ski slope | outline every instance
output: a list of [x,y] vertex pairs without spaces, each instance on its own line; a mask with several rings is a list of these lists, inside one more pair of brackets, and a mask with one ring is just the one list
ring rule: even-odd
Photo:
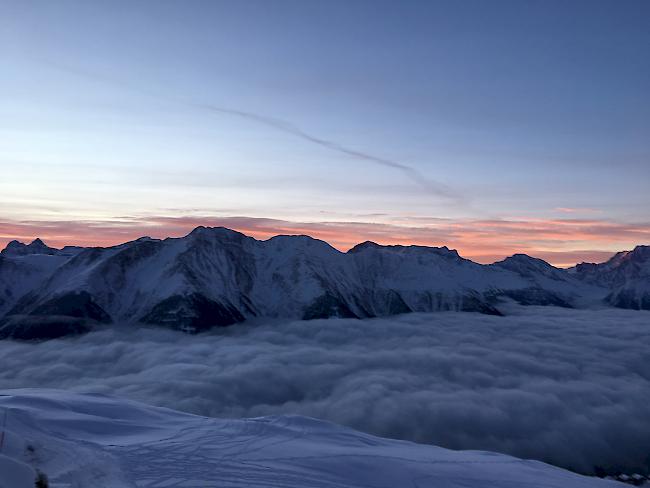
[[196,416],[103,395],[84,395],[55,390],[20,389],[0,391],[0,416],[3,438],[0,454],[0,488],[33,488],[37,471],[47,474],[50,488],[86,487],[226,488],[230,487],[345,488],[413,487],[460,488],[569,488],[623,486],[619,483],[581,476],[540,462],[524,460],[496,453],[475,451],[454,451],[436,447],[380,438],[307,417],[283,416],[230,420]]

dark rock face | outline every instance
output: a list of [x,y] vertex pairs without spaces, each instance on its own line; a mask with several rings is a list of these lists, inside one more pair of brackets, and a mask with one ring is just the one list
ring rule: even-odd
[[59,316],[90,319],[99,323],[107,323],[111,322],[110,316],[98,305],[95,302],[92,296],[86,291],[68,293],[51,299],[46,302],[36,306],[28,315],[53,316]]
[[358,318],[342,299],[337,297],[330,293],[327,293],[317,298],[312,304],[307,307],[302,318],[304,320],[320,319],[333,317],[346,318]]
[[475,312],[484,314],[489,315],[502,316],[503,314],[496,308],[490,304],[482,297],[477,296],[473,295],[467,295],[462,297],[461,306],[461,311],[466,312]]
[[406,304],[406,303],[402,297],[397,291],[393,290],[389,290],[386,298],[386,302],[388,305],[389,314],[393,315],[398,314],[410,313],[414,311]]
[[88,292],[72,292],[60,295],[40,304],[33,305],[33,296],[27,297],[4,318],[0,325],[0,339],[7,338],[22,340],[45,340],[64,336],[81,334],[87,332],[97,325],[111,323],[110,316],[97,304]]
[[615,307],[620,308],[636,310],[650,310],[650,292],[642,293],[637,293],[636,290],[630,289],[621,289],[609,294],[606,298],[606,302]]
[[225,326],[244,321],[244,317],[236,308],[229,304],[223,304],[210,299],[199,293],[194,293],[189,295],[175,295],[168,298],[155,305],[152,310],[141,319],[142,323],[157,325],[190,332],[199,332],[217,326]]
[[86,319],[64,316],[13,315],[8,317],[0,323],[0,339],[9,339],[29,341],[35,341],[46,340],[82,334],[90,331],[96,324]]
[[502,296],[510,298],[514,300],[521,305],[546,306],[555,306],[567,308],[572,308],[572,305],[562,297],[552,292],[539,288],[530,287],[530,288],[515,290],[502,290],[495,294],[497,297]]

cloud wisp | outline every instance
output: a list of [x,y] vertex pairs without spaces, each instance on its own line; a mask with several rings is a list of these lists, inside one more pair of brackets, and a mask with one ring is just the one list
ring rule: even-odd
[[378,156],[369,152],[353,149],[347,146],[307,132],[293,123],[283,119],[254,112],[197,101],[187,98],[180,98],[143,88],[135,84],[101,74],[70,66],[49,60],[40,60],[45,64],[58,70],[68,72],[76,76],[112,85],[131,92],[209,113],[238,117],[296,137],[310,143],[340,154],[380,166],[394,169],[400,172],[407,178],[432,195],[449,200],[458,205],[466,205],[465,197],[461,195],[446,184],[428,178],[413,166],[399,161]]
[[492,317],[465,313],[415,314],[386,319],[361,320],[329,320],[247,324],[195,337],[158,329],[117,329],[98,331],[82,337],[31,344],[0,341],[0,388],[44,387],[108,393],[204,415],[234,417],[294,413],[323,418],[375,434],[462,449],[486,449],[544,461],[589,473],[596,466],[629,470],[648,468],[650,381],[650,313],[619,310],[575,311],[530,306],[524,310],[515,307],[507,317]]
[[352,149],[341,144],[309,133],[289,122],[278,118],[261,115],[256,113],[222,107],[210,104],[198,103],[192,103],[188,105],[222,114],[238,116],[297,137],[303,140],[350,157],[365,161],[381,166],[392,168],[401,172],[410,180],[423,188],[428,192],[437,196],[463,203],[464,199],[447,185],[427,178],[416,168],[398,161],[377,156],[370,153]]

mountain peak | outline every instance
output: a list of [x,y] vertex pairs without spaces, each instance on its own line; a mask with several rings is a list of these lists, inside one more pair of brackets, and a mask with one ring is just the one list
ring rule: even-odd
[[650,262],[650,246],[644,245],[637,245],[633,250],[627,251],[622,251],[617,253],[605,263],[602,264],[609,267],[619,267],[629,262],[634,263]]
[[198,226],[191,231],[191,232],[181,239],[187,241],[190,246],[221,245],[227,243],[238,246],[247,240],[255,241],[255,239],[240,232],[221,226],[212,227]]
[[222,226],[208,227],[200,225],[193,229],[186,237],[194,237],[217,236],[230,236],[228,237],[241,236],[239,237],[246,236],[239,232]]
[[524,253],[516,253],[494,264],[504,265],[516,263],[520,265],[530,265],[548,267],[554,267],[542,259],[531,256]]
[[650,259],[650,246],[646,245],[637,245],[631,252],[631,254],[635,255],[637,257],[645,260],[646,259]]
[[349,253],[356,253],[362,251],[366,249],[377,248],[384,247],[372,241],[364,241],[364,242],[357,244],[347,251]]
[[197,234],[205,231],[208,227],[201,225],[200,225],[191,230],[193,231],[191,231],[188,235]]
[[15,254],[26,247],[28,247],[23,243],[17,240],[11,240],[7,245],[0,253],[3,254]]
[[559,269],[539,258],[534,257],[521,253],[517,253],[491,265],[489,265],[516,273],[525,278],[535,280],[541,277],[549,278],[561,281],[567,277],[564,270]]
[[47,246],[40,238],[36,238],[28,245],[16,240],[10,241],[4,249],[0,253],[6,255],[12,255],[19,256],[33,254],[56,254],[58,250]]
[[612,291],[607,298],[608,303],[624,308],[643,309],[650,309],[650,286],[650,246],[644,245],[639,245],[632,250],[619,252],[603,263],[583,263],[576,265],[573,271],[577,277],[589,283],[609,287]]
[[381,245],[371,241],[366,241],[356,245],[346,252],[353,254],[369,250],[380,250],[404,253],[418,252],[431,253],[456,259],[462,259],[456,249],[450,249],[446,246],[438,247],[414,245]]

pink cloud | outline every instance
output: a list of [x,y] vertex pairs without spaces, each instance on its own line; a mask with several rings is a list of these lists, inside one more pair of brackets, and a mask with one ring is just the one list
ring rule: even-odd
[[275,219],[240,216],[217,217],[213,216],[153,216],[149,217],[125,217],[118,220],[94,221],[0,221],[0,247],[4,247],[9,240],[29,241],[38,236],[50,245],[58,247],[71,244],[89,246],[109,246],[146,235],[158,238],[183,236],[199,225],[228,227],[259,239],[266,239],[279,234],[304,234],[324,240],[340,250],[345,250],[362,241],[372,240],[382,244],[409,244],[439,246],[445,245],[458,250],[461,255],[484,263],[496,261],[516,252],[523,252],[546,260],[558,266],[567,266],[583,261],[604,261],[616,251],[628,249],[637,244],[650,243],[650,223],[623,223],[594,219],[459,220],[431,219],[402,219],[386,223],[360,222],[297,222]]
[[585,214],[602,213],[602,210],[584,207],[580,208],[564,207],[558,207],[553,210],[563,213],[580,214]]

